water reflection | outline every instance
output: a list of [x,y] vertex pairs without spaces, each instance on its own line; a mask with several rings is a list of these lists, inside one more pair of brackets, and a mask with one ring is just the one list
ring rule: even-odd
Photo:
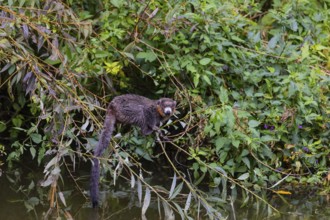
[[[291,192],[295,192],[291,195],[279,195],[275,194],[269,197],[269,203],[281,212],[277,213],[271,210],[268,206],[263,203],[259,201],[249,203],[250,205],[241,209],[236,202],[235,211],[236,219],[244,220],[253,219],[259,220],[263,219],[276,220],[315,220],[313,219],[321,220],[326,220],[330,219],[330,195],[325,196],[317,195],[317,190],[318,189],[314,188],[307,187],[303,189],[290,189]],[[230,219],[235,219],[232,212]]]
[[[282,196],[274,194],[269,196],[268,199],[272,205],[281,212],[277,214],[264,203],[255,199],[248,202],[248,206],[242,207],[238,199],[231,207],[230,201],[223,212],[223,216],[227,216],[229,220],[247,220],[252,219],[257,220],[261,219],[280,220],[292,219],[293,220],[313,220],[311,219],[323,220],[330,219],[330,208],[329,196],[323,196],[317,195],[317,189],[313,188],[307,188],[299,190],[293,188],[289,189],[294,194]],[[103,200],[102,206],[97,209],[92,209],[90,204],[85,195],[82,195],[81,191],[75,190],[75,183],[66,186],[71,193],[67,201],[68,206],[67,209],[73,219],[82,220],[89,219],[93,220],[104,219],[126,220],[130,219],[135,220],[141,219],[141,205],[137,198],[136,191],[130,189],[128,181],[122,181],[114,188],[105,189],[102,194]],[[43,219],[49,210],[47,202],[45,204],[37,206],[35,212],[33,210],[28,213],[23,201],[26,199],[22,193],[16,193],[4,175],[0,179],[0,219]],[[164,211],[162,206],[158,203],[157,198],[153,198],[146,214],[146,219],[150,220],[159,219],[164,219]],[[86,174],[79,184],[88,188],[88,175]],[[200,219],[209,219],[204,215],[200,215]],[[53,210],[56,216],[58,210]],[[181,219],[178,214],[175,219]],[[50,220],[52,215],[48,215]]]

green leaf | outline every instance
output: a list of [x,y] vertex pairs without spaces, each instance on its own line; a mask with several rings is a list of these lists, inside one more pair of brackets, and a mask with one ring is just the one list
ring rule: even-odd
[[150,51],[148,52],[139,52],[136,57],[140,59],[143,59],[147,61],[152,62],[156,60],[157,58],[156,54],[154,52]]
[[309,45],[310,44],[306,43],[302,46],[301,51],[301,59],[303,60],[309,56]]
[[0,121],[0,132],[4,132],[2,131],[6,130],[6,124],[4,122]]
[[237,149],[239,147],[240,141],[241,140],[233,140],[232,143],[232,145],[236,147]]
[[293,20],[290,20],[290,27],[293,31],[297,31],[298,29],[298,24],[296,20],[295,19],[291,19]]
[[132,53],[124,52],[122,53],[128,58],[134,61],[135,59],[133,54]]
[[95,58],[104,58],[110,56],[110,53],[108,51],[98,50],[94,53]]
[[20,0],[19,3],[19,7],[22,7],[24,4],[26,0]]
[[250,120],[248,123],[249,127],[254,128],[260,125],[260,122],[255,120]]
[[231,38],[233,38],[231,39],[240,43],[246,43],[245,40],[242,39],[236,36],[232,36]]
[[207,75],[203,75],[202,77],[205,82],[209,85],[211,85],[211,82],[208,76]]
[[250,164],[250,160],[246,157],[243,157],[242,160],[244,163],[248,168],[249,170],[251,166]]
[[266,66],[268,67],[266,67],[267,69],[270,73],[274,73],[275,72],[275,68],[273,67]]
[[30,152],[32,156],[32,159],[34,159],[36,154],[36,149],[34,147],[30,147]]
[[44,62],[50,65],[54,65],[59,64],[63,61],[59,60],[61,59],[57,59],[53,60],[49,58],[48,57],[45,61],[44,59]]
[[153,161],[149,154],[147,153],[149,152],[147,152],[143,149],[139,147],[138,146],[135,150],[135,154],[136,153],[145,159],[149,161]]
[[35,184],[34,181],[31,181],[31,182],[28,187],[29,190],[31,190],[35,188]]
[[288,97],[292,97],[298,90],[298,88],[296,84],[292,81],[291,81],[289,86]]
[[202,59],[198,62],[202,65],[206,65],[210,63],[211,61],[211,59],[209,58],[204,58]]
[[127,1],[122,0],[110,0],[111,4],[118,8],[120,8],[125,4],[123,3]]
[[276,141],[276,138],[273,137],[269,135],[265,135],[261,137],[261,141],[263,142]]
[[220,97],[219,97],[221,102],[224,104],[229,102],[227,101],[229,100],[228,97],[227,89],[226,89],[223,87],[221,87],[220,90]]
[[23,120],[22,122],[23,117],[21,115],[17,115],[16,117],[12,119],[12,122],[15,127],[21,127]]
[[200,75],[199,74],[195,74],[193,78],[194,85],[196,88],[199,84]]
[[193,72],[191,73],[196,73],[197,71],[195,67],[190,63],[186,66],[186,67],[188,71]]
[[34,133],[30,135],[31,138],[34,143],[38,144],[42,142],[42,136],[40,134]]
[[275,37],[274,35],[268,43],[268,47],[271,49],[275,48],[276,45],[279,39],[280,35],[275,35]]

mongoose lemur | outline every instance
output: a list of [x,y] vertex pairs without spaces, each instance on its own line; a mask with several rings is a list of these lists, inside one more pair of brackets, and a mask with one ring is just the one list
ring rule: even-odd
[[116,96],[110,103],[108,107],[104,123],[104,127],[99,139],[99,142],[97,146],[94,150],[94,155],[91,176],[91,198],[93,207],[98,206],[99,183],[100,167],[98,158],[109,145],[112,134],[114,130],[115,123],[118,122],[125,124],[131,124],[140,127],[143,135],[148,135],[155,131],[159,131],[160,122],[167,120],[174,112],[176,105],[176,101],[168,98],[162,98],[158,100],[152,100],[142,96],[131,94]]

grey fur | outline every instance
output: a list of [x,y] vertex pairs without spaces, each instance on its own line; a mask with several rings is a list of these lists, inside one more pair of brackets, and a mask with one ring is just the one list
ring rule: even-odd
[[[99,160],[97,159],[109,145],[114,128],[116,122],[135,125],[141,128],[142,135],[148,135],[155,131],[159,131],[160,122],[167,120],[174,112],[176,105],[176,101],[168,98],[162,98],[158,100],[152,100],[142,96],[131,94],[124,95],[116,96],[110,103],[107,112],[102,133],[101,133],[98,145],[95,149],[91,174],[91,197],[93,208],[98,206],[99,183],[100,169]],[[172,111],[163,112],[166,107],[170,107]],[[159,113],[158,108],[162,111],[162,114]]]

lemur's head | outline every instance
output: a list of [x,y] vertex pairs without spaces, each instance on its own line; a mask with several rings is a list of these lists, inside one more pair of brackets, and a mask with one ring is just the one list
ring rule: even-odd
[[172,116],[175,110],[176,105],[176,101],[173,100],[169,98],[162,98],[158,100],[157,101],[157,110],[159,114],[163,117],[167,117]]

